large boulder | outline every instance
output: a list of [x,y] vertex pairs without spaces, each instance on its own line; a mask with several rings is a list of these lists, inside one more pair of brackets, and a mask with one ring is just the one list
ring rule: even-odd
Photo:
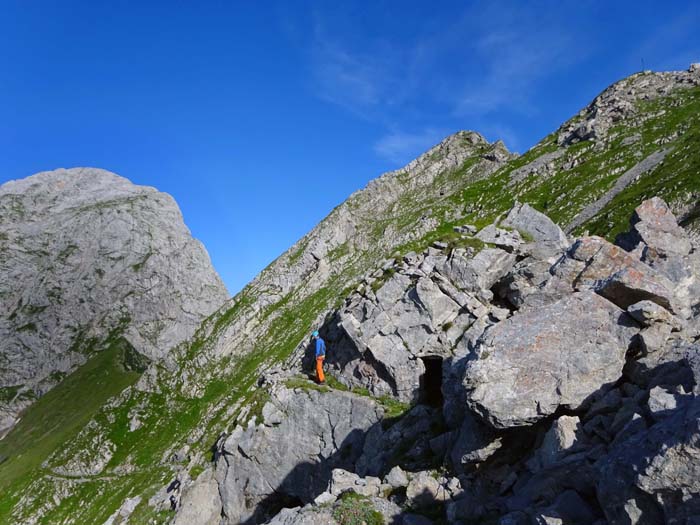
[[700,398],[690,399],[670,415],[654,425],[648,431],[635,433],[627,439],[620,441],[600,463],[597,487],[597,497],[609,523],[618,524],[650,525],[660,523],[696,523],[700,515]]
[[194,524],[203,525],[219,525],[221,518],[222,505],[216,480],[211,470],[207,470],[198,477],[191,486],[184,491],[181,502],[174,520],[173,525],[190,525]]
[[356,460],[362,452],[367,431],[381,419],[382,409],[369,398],[338,391],[322,392],[297,388],[293,390],[280,387],[273,390],[273,401],[286,416],[279,424],[272,426],[258,425],[245,428],[238,427],[221,445],[216,471],[224,512],[230,523],[244,522],[252,518],[258,519],[290,500],[308,503],[326,490],[334,467],[352,471]]
[[643,300],[650,300],[672,311],[674,307],[673,291],[675,286],[664,276],[618,247],[599,237],[594,236],[582,238],[574,243],[568,253],[568,257],[585,265],[574,283],[578,289],[591,288],[622,308],[626,308],[633,304]]
[[552,255],[563,252],[569,245],[568,239],[562,229],[544,214],[536,210],[526,203],[516,203],[505,218],[500,223],[501,226],[509,227],[526,234],[538,247],[534,254],[547,255]]
[[678,312],[685,318],[691,317],[699,304],[700,290],[700,255],[693,245],[687,232],[679,226],[676,218],[664,201],[657,196],[638,205],[630,222],[630,231],[617,237],[616,243],[637,255],[647,264],[666,277],[673,283]]
[[627,314],[605,299],[589,291],[575,293],[541,309],[521,312],[489,329],[481,339],[473,359],[467,363],[463,383],[467,393],[467,405],[496,428],[508,428],[531,424],[553,413],[561,406],[570,409],[579,409],[591,395],[620,377],[625,361],[625,354],[637,329]]
[[690,253],[692,246],[685,231],[679,226],[675,217],[665,202],[660,197],[654,197],[645,201],[637,207],[630,221],[630,231],[619,236],[615,241],[621,246],[630,251],[634,250],[642,243],[657,254],[661,256],[676,255],[686,256]]
[[487,291],[497,282],[510,271],[516,261],[516,255],[497,248],[485,248],[472,258],[467,257],[465,253],[455,250],[443,265],[438,267],[438,271],[445,276],[458,287],[463,290],[474,292]]

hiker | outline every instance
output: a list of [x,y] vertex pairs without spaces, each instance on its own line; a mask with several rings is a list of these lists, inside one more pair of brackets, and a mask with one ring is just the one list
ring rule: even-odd
[[317,382],[321,384],[325,382],[325,378],[323,370],[323,364],[325,357],[325,342],[320,336],[318,331],[314,331],[312,334],[312,338],[315,342],[316,371],[316,376]]

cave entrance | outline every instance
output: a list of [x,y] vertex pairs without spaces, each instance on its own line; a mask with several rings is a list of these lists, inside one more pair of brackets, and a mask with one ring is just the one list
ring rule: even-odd
[[442,384],[442,367],[443,361],[442,357],[434,356],[426,356],[421,358],[425,367],[425,371],[421,378],[421,399],[424,403],[434,407],[441,407],[443,403]]
[[259,503],[255,513],[256,518],[246,521],[244,525],[252,525],[252,523],[259,523],[266,522],[270,519],[275,516],[285,508],[290,508],[303,507],[305,504],[299,497],[282,492],[275,492],[266,498],[266,499]]

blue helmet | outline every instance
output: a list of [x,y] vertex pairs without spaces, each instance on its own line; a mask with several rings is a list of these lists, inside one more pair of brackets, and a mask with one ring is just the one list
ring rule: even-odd
[[313,337],[319,337],[319,332],[317,331],[313,331],[312,336]]

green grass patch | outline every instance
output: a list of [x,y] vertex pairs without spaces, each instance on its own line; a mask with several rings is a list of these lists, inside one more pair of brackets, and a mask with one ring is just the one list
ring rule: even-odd
[[327,386],[335,390],[342,391],[346,392],[351,390],[345,385],[338,380],[332,375],[327,373],[325,376]]
[[352,492],[347,492],[340,496],[340,501],[334,509],[332,513],[334,519],[341,525],[381,525],[385,524],[382,514],[375,509],[370,499]]
[[189,471],[189,475],[192,480],[196,480],[199,475],[203,473],[206,470],[205,467],[199,464],[197,464],[192,467],[191,467]]
[[328,393],[332,390],[327,386],[317,384],[314,380],[308,378],[298,377],[293,377],[285,380],[285,386],[290,389],[297,389],[312,390],[324,393]]
[[[12,386],[0,387],[0,402],[4,402],[7,403],[12,401],[17,395],[22,386],[20,385]],[[2,450],[1,446],[3,442],[0,442],[0,451]]]
[[309,238],[304,238],[299,241],[299,245],[297,249],[296,249],[289,255],[288,260],[288,265],[292,266],[298,262],[301,258],[309,244]]
[[0,443],[0,454],[9,458],[0,465],[0,488],[4,489],[38,467],[64,442],[77,434],[80,430],[109,398],[117,394],[136,381],[140,374],[126,369],[123,362],[127,343],[119,339],[105,350],[97,353],[82,366],[28,408],[17,425]]

